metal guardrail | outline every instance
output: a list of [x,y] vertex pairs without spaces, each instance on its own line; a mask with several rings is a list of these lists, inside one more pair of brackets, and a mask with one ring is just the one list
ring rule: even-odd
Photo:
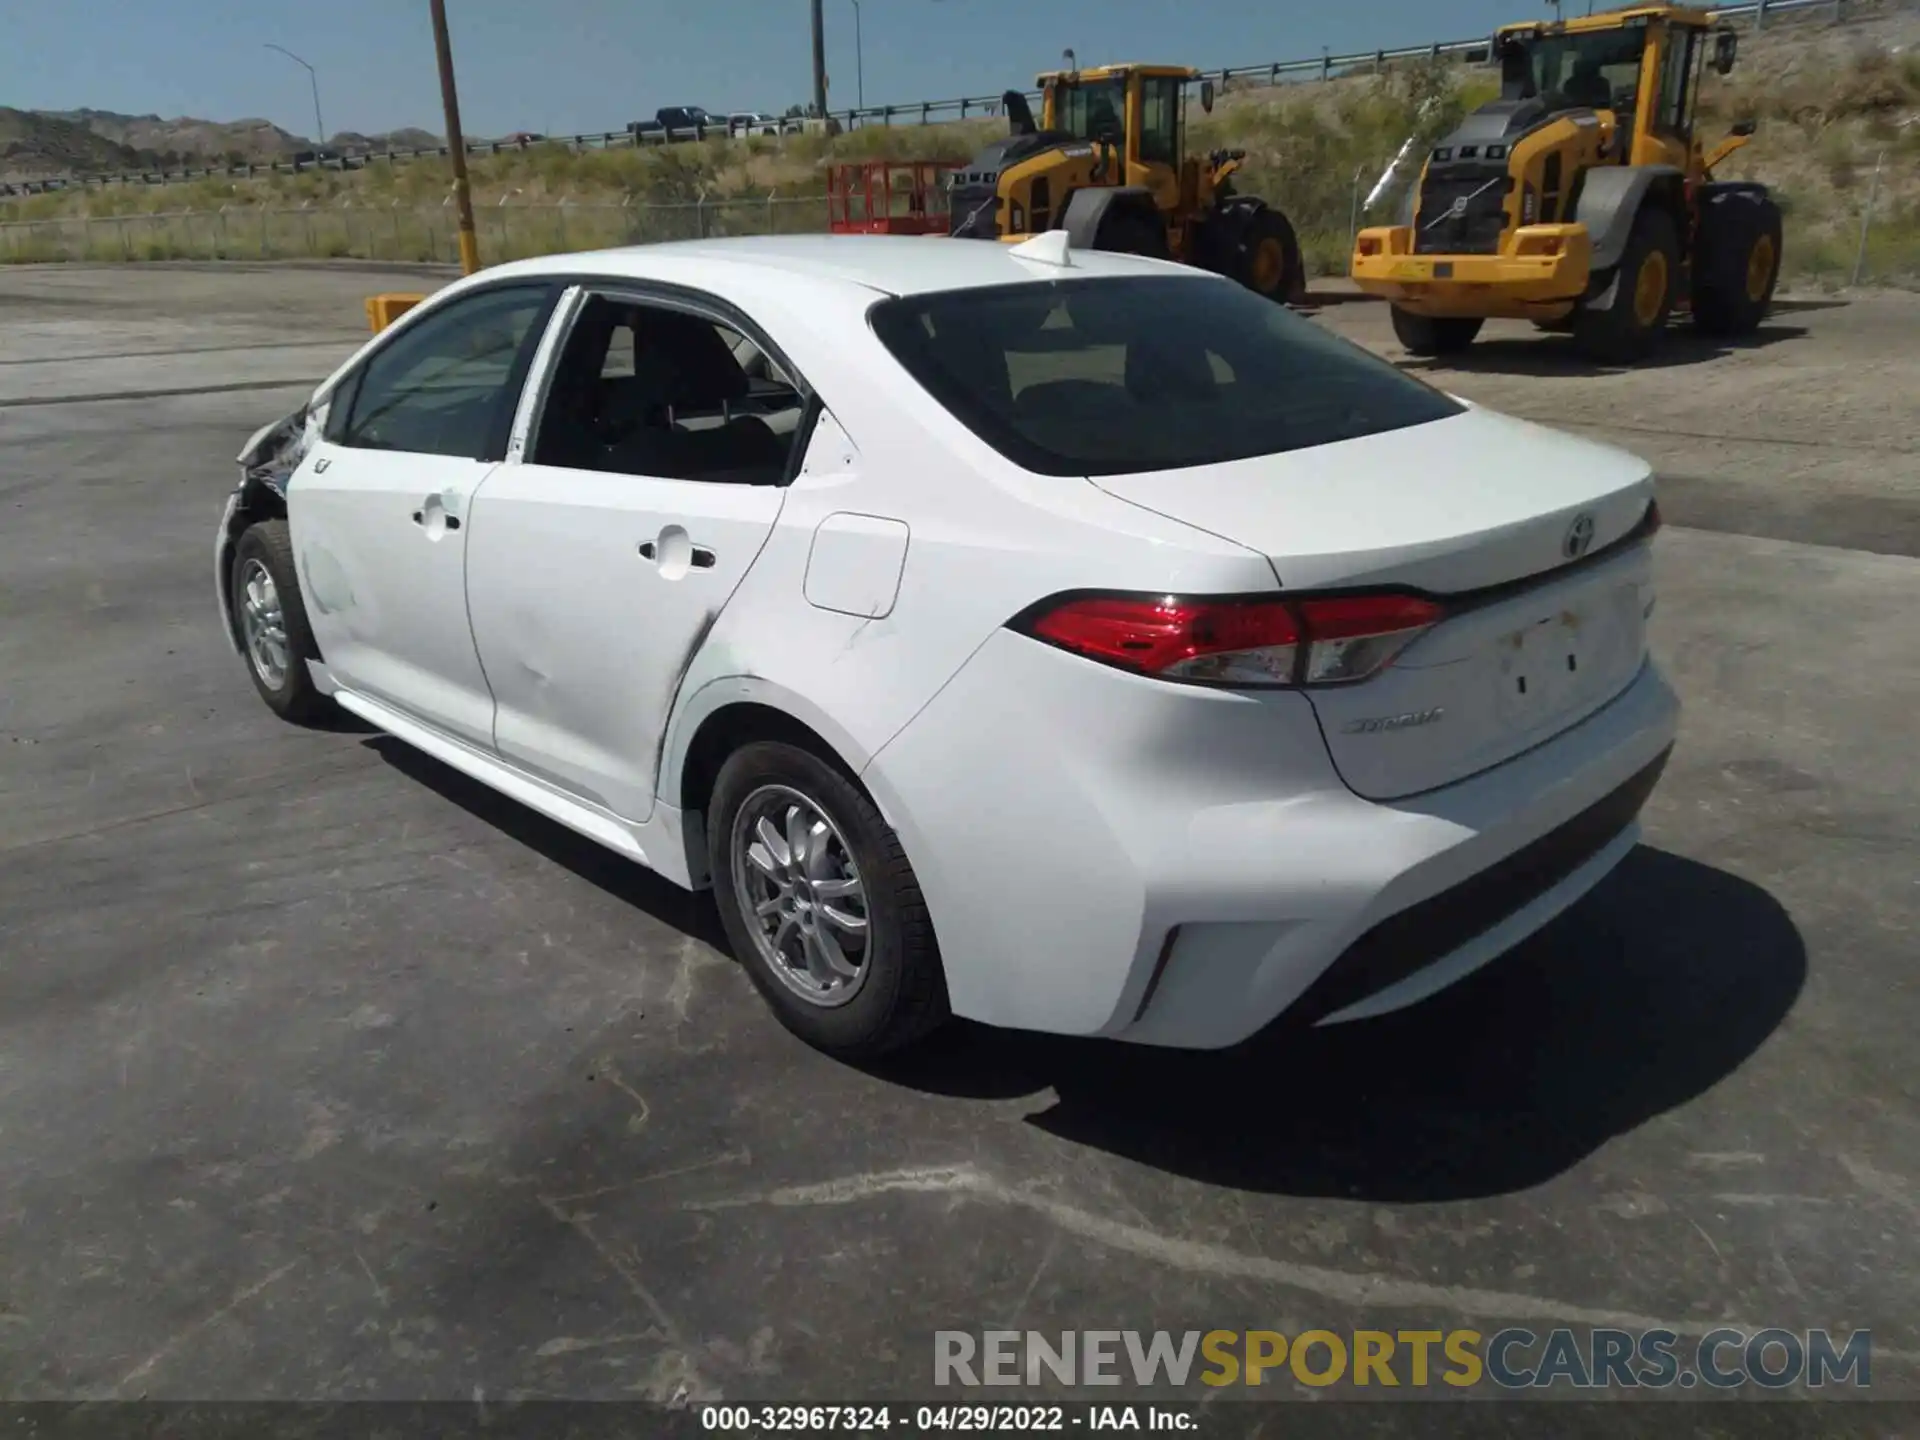
[[[380,162],[394,163],[447,156],[448,146],[315,156],[307,159],[128,172],[114,175],[52,178],[0,184],[0,197],[137,184],[175,184],[210,178],[243,178],[324,170],[349,171]],[[1346,54],[1206,70],[1201,73],[1228,88],[1237,83],[1277,84],[1298,78],[1331,79],[1416,59],[1455,59],[1467,64],[1485,62],[1491,42],[1488,36],[1471,39]],[[723,123],[687,129],[651,130],[633,124],[622,130],[528,139],[468,142],[467,155],[480,158],[557,143],[573,150],[613,149],[719,138],[742,138],[738,128]],[[828,111],[825,123],[851,129],[873,124],[928,124],[998,116],[1001,96],[986,96]],[[1745,19],[1760,27],[1774,13],[1829,10],[1839,22],[1850,9],[1865,9],[1865,0],[1747,0],[1710,11],[1717,23]],[[784,131],[822,122],[787,118],[779,122]]]

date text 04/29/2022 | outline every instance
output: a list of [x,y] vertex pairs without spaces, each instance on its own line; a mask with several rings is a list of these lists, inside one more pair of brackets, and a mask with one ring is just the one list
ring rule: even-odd
[[1133,1430],[1186,1433],[1199,1427],[1197,1410],[1185,1407],[1145,1404],[1116,1404],[1067,1407],[1059,1405],[878,1404],[874,1405],[711,1405],[700,1408],[701,1429],[711,1432],[887,1433],[897,1429],[909,1434],[941,1432],[985,1433]]

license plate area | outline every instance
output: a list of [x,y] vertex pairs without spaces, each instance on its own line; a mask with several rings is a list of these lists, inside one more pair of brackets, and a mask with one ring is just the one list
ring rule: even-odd
[[1578,608],[1568,607],[1537,619],[1498,638],[1493,652],[1497,709],[1503,723],[1525,729],[1568,706],[1584,687],[1583,662],[1590,662],[1593,623]]

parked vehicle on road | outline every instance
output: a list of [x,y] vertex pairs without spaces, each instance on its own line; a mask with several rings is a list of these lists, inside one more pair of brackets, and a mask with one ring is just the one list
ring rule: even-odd
[[1224,1047],[1276,1018],[1345,1022],[1409,1005],[1501,954],[1591,888],[1625,855],[1676,732],[1677,701],[1646,650],[1654,482],[1640,459],[1455,400],[1221,276],[1137,256],[1075,252],[1046,234],[1014,247],[874,236],[763,237],[649,246],[504,264],[450,285],[376,335],[297,412],[253,437],[218,529],[216,577],[223,624],[266,704],[295,721],[336,705],[684,887],[711,886],[733,950],[782,1021],[822,1049],[859,1056],[915,1040],[951,1013],[1001,1025],[1187,1047]]

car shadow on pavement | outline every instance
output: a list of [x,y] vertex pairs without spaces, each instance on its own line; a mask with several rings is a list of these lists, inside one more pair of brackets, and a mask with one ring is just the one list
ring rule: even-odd
[[1567,1170],[1616,1136],[1705,1092],[1752,1056],[1792,1007],[1806,978],[1806,948],[1792,919],[1766,891],[1718,869],[1643,845],[1593,894],[1514,951],[1449,991],[1392,1016],[1317,1031],[1277,1023],[1230,1052],[1196,1053],[961,1026],[875,1070],[898,1083],[943,1095],[1003,1098],[1053,1089],[1058,1102],[1027,1121],[1056,1136],[1205,1183],[1264,1192],[1402,1202],[1460,1200],[1529,1188]]
[[478,819],[621,901],[696,939],[727,953],[725,937],[709,894],[690,894],[652,871],[571,830],[400,741],[381,734],[364,742],[396,770],[469,812]]
[[1533,376],[1597,376],[1699,364],[1740,351],[1757,349],[1807,335],[1806,327],[1768,324],[1737,340],[1711,339],[1677,325],[1661,347],[1645,358],[1628,364],[1607,364],[1583,356],[1571,337],[1549,333],[1478,340],[1465,351],[1439,358],[1397,357],[1392,363],[1412,373],[1452,371],[1458,373]]

